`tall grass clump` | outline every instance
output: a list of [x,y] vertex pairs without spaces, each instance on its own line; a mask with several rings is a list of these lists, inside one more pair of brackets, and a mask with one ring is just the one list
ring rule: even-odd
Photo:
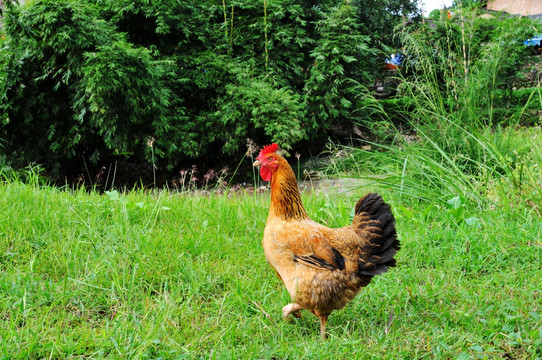
[[[534,189],[540,188],[540,128],[525,129],[522,125],[533,121],[532,117],[542,106],[539,83],[521,90],[530,93],[520,106],[510,108],[509,101],[513,94],[524,63],[533,59],[522,42],[541,27],[527,19],[499,16],[488,19],[481,16],[480,9],[475,8],[460,8],[450,18],[446,16],[424,25],[406,29],[401,36],[408,59],[399,75],[402,79],[398,89],[399,96],[403,97],[402,117],[408,119],[409,135],[396,131],[392,144],[376,146],[383,152],[370,152],[354,148],[346,158],[346,164],[365,164],[374,162],[388,164],[377,169],[379,182],[396,188],[402,193],[419,197],[446,200],[457,195],[465,201],[477,204],[521,198],[530,202]],[[372,105],[382,116],[382,105],[375,101]],[[336,167],[345,164],[344,158],[333,163]],[[396,122],[394,118],[389,118],[389,123]]]

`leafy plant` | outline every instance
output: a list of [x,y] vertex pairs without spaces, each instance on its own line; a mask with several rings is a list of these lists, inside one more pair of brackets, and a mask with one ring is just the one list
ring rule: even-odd
[[496,118],[495,109],[501,107],[502,96],[512,89],[514,78],[522,71],[522,67],[529,59],[529,53],[521,41],[540,29],[540,25],[527,18],[509,18],[499,14],[497,18],[482,17],[478,6],[458,8],[456,16],[433,22],[435,26],[421,25],[405,30],[401,35],[409,61],[404,62],[407,68],[406,81],[402,82],[400,89],[401,94],[410,97],[418,103],[416,111],[432,113],[439,115],[453,113],[457,120],[474,127],[486,124],[512,123],[517,120],[512,113],[499,113],[500,117]]
[[[519,68],[527,53],[519,40],[538,26],[528,20],[513,18],[490,22],[480,17],[478,8],[462,8],[457,16],[436,21],[433,26],[412,27],[402,34],[407,55],[406,69],[402,73],[399,95],[407,99],[401,118],[409,120],[410,129],[396,131],[394,142],[385,145],[371,144],[378,152],[353,149],[346,164],[356,163],[355,168],[374,169],[374,180],[386,186],[393,186],[402,194],[445,202],[452,197],[459,196],[465,204],[485,206],[495,202],[512,206],[531,206],[532,201],[523,188],[540,182],[540,176],[531,170],[537,168],[533,160],[533,147],[537,140],[526,140],[526,132],[516,129],[521,115],[496,119],[497,108],[504,107],[500,97],[510,85],[509,79]],[[536,96],[538,90],[532,88],[519,106],[524,110],[542,103]],[[390,119],[381,104],[365,101],[371,110],[386,119]],[[458,220],[462,218],[462,211],[460,207],[451,211]],[[333,166],[347,169],[340,159]],[[379,169],[374,164],[382,165]]]
[[339,123],[348,125],[348,121],[351,121],[355,105],[356,92],[358,83],[367,81],[367,72],[365,66],[372,63],[369,59],[376,54],[369,46],[369,36],[361,34],[355,16],[356,9],[351,5],[347,3],[334,8],[328,13],[320,13],[321,19],[315,23],[320,37],[310,55],[314,62],[310,68],[310,76],[305,86],[309,117],[312,117],[315,125],[325,130],[329,130],[332,125]]
[[298,95],[285,89],[275,89],[268,83],[263,81],[257,82],[253,80],[245,85],[227,85],[227,96],[220,102],[221,106],[215,115],[218,121],[227,131],[230,135],[223,148],[226,153],[233,153],[243,146],[245,138],[260,139],[269,139],[274,142],[280,143],[282,148],[286,150],[292,149],[292,145],[307,137],[307,126],[303,126],[303,107]]
[[[384,49],[387,36],[380,36],[383,23],[391,33],[403,16],[413,11],[415,0],[352,1],[324,0],[308,3],[302,0],[250,1],[203,1],[168,0],[158,2],[117,0],[110,1],[96,0],[35,0],[18,7],[13,0],[7,2],[5,14],[5,37],[0,58],[0,136],[7,163],[16,168],[32,162],[41,163],[58,181],[94,172],[117,161],[134,164],[152,164],[154,171],[179,169],[195,162],[212,168],[242,156],[245,137],[258,142],[280,141],[285,149],[292,149],[309,139],[314,150],[320,150],[328,136],[350,131],[360,115],[359,89],[369,87],[379,59],[376,49]],[[372,7],[389,8],[390,12],[381,12],[381,19],[364,17],[360,10]]]
[[[2,66],[0,93],[4,100],[0,106],[1,125],[0,130],[6,144],[8,159],[17,163],[34,162],[41,163],[55,175],[79,173],[85,159],[94,164],[120,154],[131,154],[143,160],[147,137],[163,135],[156,130],[167,128],[167,124],[161,122],[167,100],[167,91],[160,86],[158,70],[145,49],[137,49],[126,43],[122,36],[111,26],[98,18],[97,8],[84,2],[38,0],[12,13],[12,17],[6,18],[6,33],[5,48],[0,59]],[[134,140],[134,125],[140,130]],[[20,33],[21,28],[29,30]]]

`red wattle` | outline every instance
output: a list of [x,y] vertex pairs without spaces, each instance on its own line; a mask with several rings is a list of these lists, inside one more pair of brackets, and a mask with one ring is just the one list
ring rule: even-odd
[[266,181],[270,181],[270,180],[272,176],[272,172],[265,166],[261,166],[260,170],[260,174],[263,180]]

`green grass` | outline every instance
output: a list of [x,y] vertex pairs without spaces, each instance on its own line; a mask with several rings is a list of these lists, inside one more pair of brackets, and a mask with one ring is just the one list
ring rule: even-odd
[[[464,208],[464,217],[456,217],[451,211],[436,204],[410,202],[394,191],[382,192],[395,209],[402,246],[398,267],[373,281],[353,302],[330,316],[328,341],[320,340],[318,320],[310,313],[290,323],[282,322],[280,310],[289,300],[284,288],[265,260],[261,244],[269,203],[269,195],[190,196],[163,192],[137,191],[126,194],[73,192],[7,181],[0,186],[0,358],[11,359],[117,358],[180,359],[187,358],[310,359],[345,358],[382,359],[489,358],[538,359],[542,357],[542,222],[537,212],[526,210]],[[350,222],[351,210],[357,198],[370,189],[362,188],[351,192],[303,195],[310,216],[335,227]],[[463,218],[477,218],[476,222],[466,222]]]

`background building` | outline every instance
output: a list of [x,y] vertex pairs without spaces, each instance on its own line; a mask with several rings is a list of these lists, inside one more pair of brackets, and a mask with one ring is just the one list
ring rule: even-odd
[[490,10],[501,11],[505,11],[511,14],[530,16],[541,14],[542,15],[542,0],[488,0],[487,9]]

